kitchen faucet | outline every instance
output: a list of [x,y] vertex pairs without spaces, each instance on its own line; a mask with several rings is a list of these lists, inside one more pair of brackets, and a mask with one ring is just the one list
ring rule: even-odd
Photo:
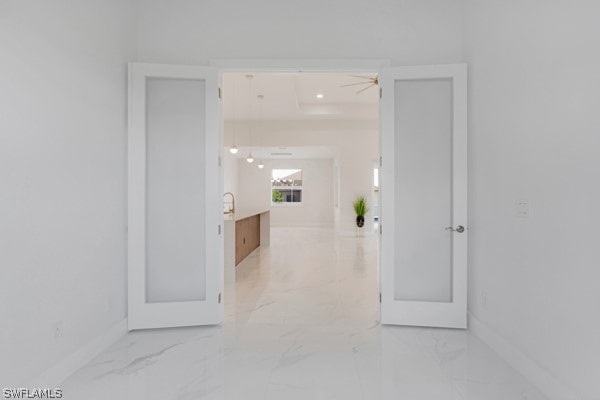
[[[232,192],[227,192],[223,194],[224,200],[225,200],[225,196],[228,195],[232,196],[231,197],[231,206],[228,211],[224,211],[224,214],[234,214],[235,210],[235,198]],[[227,204],[229,203],[225,203],[225,201],[224,201],[224,204]]]

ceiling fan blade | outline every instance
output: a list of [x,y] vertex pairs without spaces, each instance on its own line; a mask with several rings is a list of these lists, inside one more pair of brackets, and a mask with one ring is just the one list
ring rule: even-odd
[[352,77],[367,79],[370,80],[372,80],[375,78],[368,76],[352,75],[351,75],[348,75]]
[[357,83],[341,85],[339,86],[341,87],[345,87],[359,85],[372,84],[372,82],[359,82]]
[[374,84],[373,82],[372,84],[356,92],[356,94],[359,94],[374,86],[376,86],[375,82]]

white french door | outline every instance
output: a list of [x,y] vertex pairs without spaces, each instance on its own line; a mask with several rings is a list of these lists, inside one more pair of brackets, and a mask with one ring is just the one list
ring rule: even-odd
[[221,134],[218,69],[206,67],[162,65],[133,63],[129,67],[128,201],[128,316],[129,330],[138,329],[216,324],[222,321],[223,310],[221,298],[223,283],[223,260],[221,192]]
[[466,328],[467,314],[467,110],[466,65],[439,65],[384,68],[379,79],[382,90],[381,109],[381,149],[382,163],[380,171],[381,199],[381,255],[380,259],[381,309],[381,323],[388,324],[439,327]]

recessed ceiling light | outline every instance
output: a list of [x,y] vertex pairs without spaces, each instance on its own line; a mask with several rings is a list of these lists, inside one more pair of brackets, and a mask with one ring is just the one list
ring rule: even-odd
[[315,96],[319,99],[321,99],[325,96],[324,95],[320,93]]

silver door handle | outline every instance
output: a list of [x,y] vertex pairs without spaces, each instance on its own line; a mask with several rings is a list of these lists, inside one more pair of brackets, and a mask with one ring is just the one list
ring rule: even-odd
[[465,230],[465,229],[462,225],[458,225],[456,228],[450,227],[446,227],[445,230],[447,231],[451,231],[459,233],[463,233]]

